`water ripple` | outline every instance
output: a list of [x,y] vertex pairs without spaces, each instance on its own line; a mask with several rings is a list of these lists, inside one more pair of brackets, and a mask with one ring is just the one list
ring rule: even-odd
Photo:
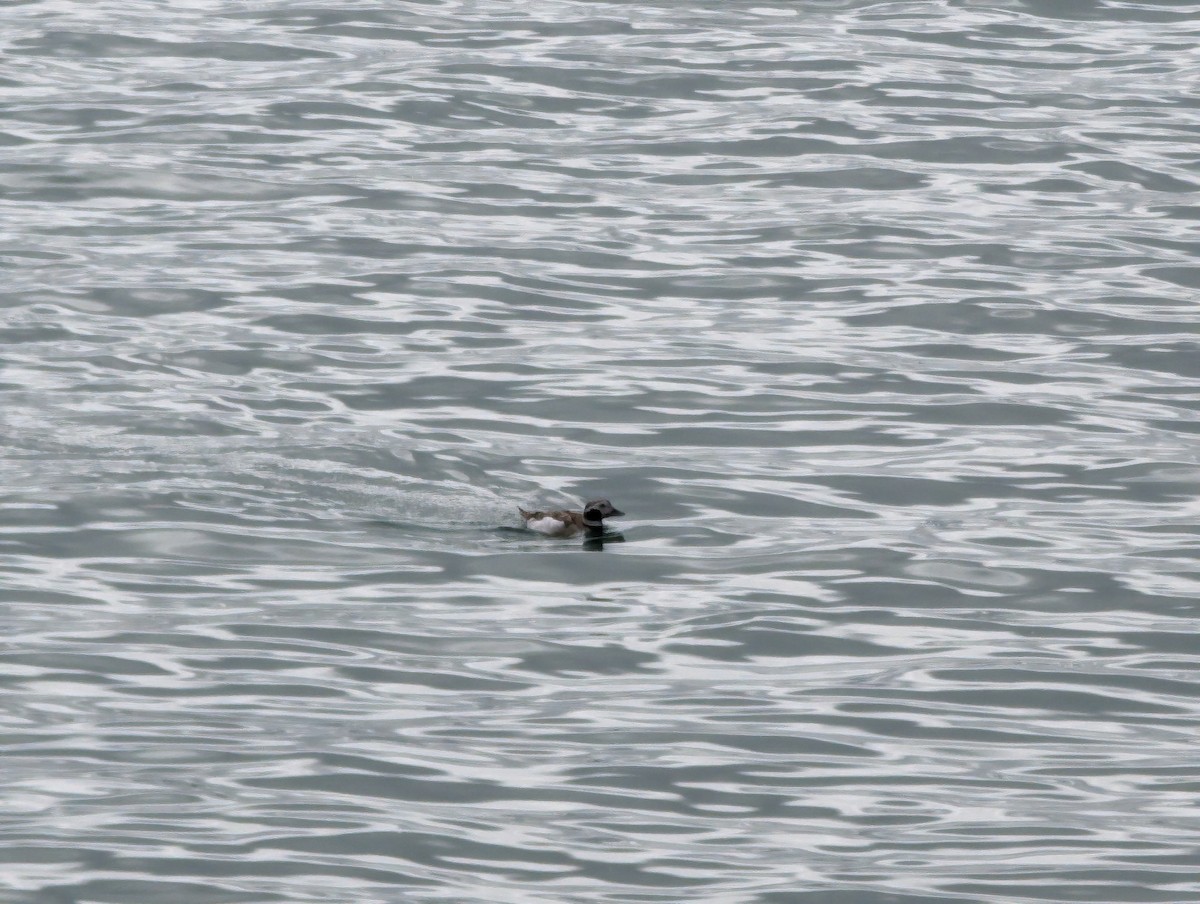
[[[0,133],[6,283],[0,317],[0,547],[4,873],[0,901],[343,902],[443,901],[896,904],[1197,900],[1194,737],[1199,723],[1196,324],[1194,12],[1177,4],[818,2],[804,5],[485,3],[256,7],[200,0],[185,5],[10,3]],[[565,504],[603,492],[631,514],[601,543],[554,543],[518,530],[517,504]]]

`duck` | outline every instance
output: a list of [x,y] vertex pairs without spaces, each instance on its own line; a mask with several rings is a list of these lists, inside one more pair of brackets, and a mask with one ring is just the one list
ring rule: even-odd
[[586,502],[582,512],[570,510],[540,511],[528,511],[522,508],[517,509],[528,528],[548,536],[559,537],[571,537],[585,531],[592,536],[602,534],[604,529],[603,518],[622,517],[625,513],[615,508],[608,499],[597,499]]

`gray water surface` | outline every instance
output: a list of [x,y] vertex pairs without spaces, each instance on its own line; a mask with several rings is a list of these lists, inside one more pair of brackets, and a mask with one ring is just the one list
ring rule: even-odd
[[[0,354],[0,900],[22,904],[399,904],[403,902],[805,904],[1193,904],[1200,899],[1200,639],[1199,239],[1200,4],[1095,2],[496,2],[31,2],[0,6]],[[572,504],[604,494],[630,514],[601,545],[521,533],[515,507]]]

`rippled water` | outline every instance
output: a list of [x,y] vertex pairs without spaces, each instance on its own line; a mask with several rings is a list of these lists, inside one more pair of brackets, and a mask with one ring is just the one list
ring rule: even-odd
[[[1200,646],[1197,158],[1200,6],[1188,2],[594,3],[577,2],[4,3],[0,79],[0,248],[4,263],[0,421],[2,901],[62,902],[712,902],[716,904],[940,904],[1200,901]],[[552,541],[517,530],[516,506],[572,503],[602,494],[630,513],[611,542]]]

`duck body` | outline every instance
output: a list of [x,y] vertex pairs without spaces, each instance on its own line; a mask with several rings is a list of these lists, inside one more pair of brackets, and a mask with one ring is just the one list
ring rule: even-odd
[[591,535],[602,534],[604,529],[603,519],[607,517],[618,517],[625,514],[617,509],[606,499],[587,501],[582,511],[565,510],[543,511],[529,511],[519,508],[518,510],[527,527],[546,536],[561,537],[571,537],[585,532]]

